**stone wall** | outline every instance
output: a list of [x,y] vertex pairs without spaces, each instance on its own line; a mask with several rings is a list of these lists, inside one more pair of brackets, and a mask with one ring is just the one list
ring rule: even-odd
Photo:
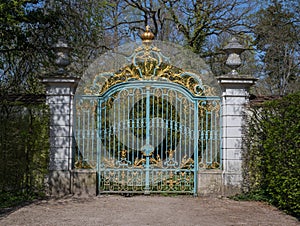
[[96,170],[84,169],[78,169],[72,171],[72,194],[73,194],[78,197],[96,196],[97,194],[97,174]]

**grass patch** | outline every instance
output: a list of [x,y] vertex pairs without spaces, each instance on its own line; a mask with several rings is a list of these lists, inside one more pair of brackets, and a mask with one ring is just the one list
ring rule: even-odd
[[257,190],[258,191],[253,191],[246,193],[238,194],[234,196],[228,197],[236,201],[259,201],[271,203],[273,201],[266,195],[265,195],[263,191]]
[[0,209],[2,209],[14,207],[21,205],[25,203],[31,202],[37,199],[39,199],[45,197],[45,194],[41,193],[33,193],[19,192],[15,193],[9,192],[3,192],[1,193],[0,194]]

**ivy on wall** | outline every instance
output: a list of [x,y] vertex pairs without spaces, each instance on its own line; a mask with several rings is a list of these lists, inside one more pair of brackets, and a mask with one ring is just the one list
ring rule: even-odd
[[265,200],[285,211],[299,218],[300,216],[300,123],[300,110],[299,106],[300,100],[300,91],[276,100],[266,102],[260,105],[250,106],[249,112],[245,128],[244,157],[244,188],[248,195],[250,194]]

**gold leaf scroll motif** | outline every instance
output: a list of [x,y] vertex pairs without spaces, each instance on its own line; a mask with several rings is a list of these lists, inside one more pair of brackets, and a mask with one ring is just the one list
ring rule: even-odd
[[[184,73],[182,69],[173,66],[168,64],[163,63],[157,66],[155,61],[146,61],[136,65],[132,64],[125,67],[116,73],[112,77],[108,78],[102,87],[100,94],[104,93],[106,91],[111,87],[119,83],[126,82],[130,79],[141,80],[149,80],[150,78],[154,80],[158,80],[160,78],[178,84],[187,88],[195,95],[199,96],[204,95],[208,96],[208,94],[213,94],[213,89],[205,86],[205,89],[199,91],[199,85],[195,78],[188,74],[189,73]],[[142,75],[139,75],[141,71]]]
[[127,79],[140,79],[139,73],[137,68],[133,65],[129,65],[122,69],[121,69],[119,73],[115,73],[114,76],[113,76],[108,79],[107,80],[102,87],[100,94],[104,93],[106,91],[111,87],[119,83],[126,82],[129,80]]
[[194,160],[191,158],[187,158],[186,154],[182,160],[181,165],[180,163],[180,168],[185,169],[189,169],[191,166],[192,165],[194,164]]

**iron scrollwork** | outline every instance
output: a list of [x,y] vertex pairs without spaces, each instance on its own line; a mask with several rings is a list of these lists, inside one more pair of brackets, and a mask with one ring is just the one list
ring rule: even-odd
[[126,82],[134,80],[146,80],[167,81],[175,83],[187,88],[192,93],[196,96],[206,96],[214,94],[214,89],[210,87],[203,85],[201,78],[197,74],[185,71],[170,64],[169,59],[161,53],[160,49],[152,45],[142,45],[136,49],[132,55],[127,58],[131,63],[123,68],[116,72],[105,72],[98,75],[94,78],[93,82],[89,88],[85,90],[86,94],[96,95],[100,95],[104,93],[111,87],[117,84]]

